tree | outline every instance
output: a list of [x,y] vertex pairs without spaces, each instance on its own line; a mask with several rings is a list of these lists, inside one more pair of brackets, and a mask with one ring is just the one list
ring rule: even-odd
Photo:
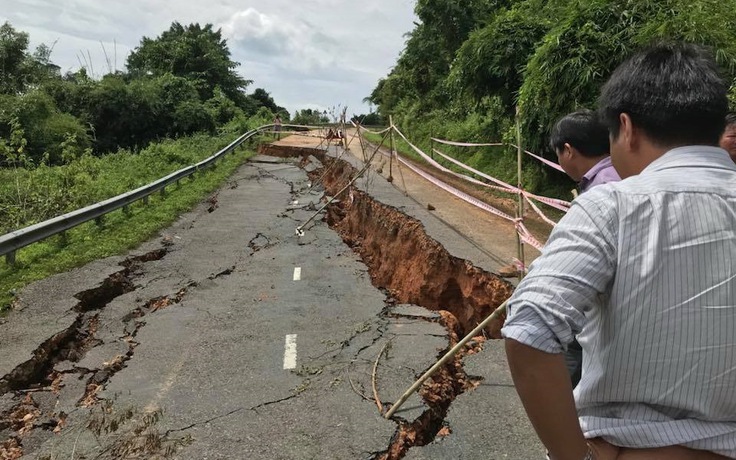
[[371,112],[367,114],[362,114],[358,115],[354,114],[351,119],[352,121],[360,124],[366,126],[376,126],[383,125],[384,121],[378,113],[374,112]]
[[231,60],[226,40],[222,39],[221,30],[213,30],[211,23],[202,27],[197,23],[184,26],[177,22],[173,22],[169,30],[154,39],[144,37],[137,48],[127,57],[127,67],[132,76],[139,77],[146,75],[159,76],[168,73],[191,80],[195,84],[201,100],[209,100],[214,94],[215,88],[219,86],[227,97],[239,104],[245,104],[244,90],[252,82],[240,76],[235,70],[240,64]]
[[73,143],[80,151],[90,147],[91,141],[86,128],[80,120],[70,114],[59,111],[51,97],[43,91],[35,90],[22,95],[16,96],[5,95],[0,98],[0,138],[9,138],[12,134],[14,122],[25,133],[27,156],[34,163],[38,165],[46,155],[50,163],[60,163],[62,159],[62,143],[70,138],[74,139]]
[[701,0],[695,3],[688,0],[639,1],[593,0],[585,2],[577,2],[566,11],[564,20],[549,32],[528,62],[519,94],[519,104],[522,110],[523,129],[528,147],[541,150],[546,144],[547,133],[556,119],[564,114],[582,107],[594,108],[600,88],[618,64],[635,51],[653,42],[663,40],[678,40],[702,44],[712,48],[727,77],[732,81],[736,75],[736,11],[724,3],[713,0]]
[[6,21],[0,28],[0,92],[7,94],[16,94],[22,92],[25,87],[25,70],[23,69],[26,59],[26,53],[29,39],[27,33],[18,32]]
[[499,95],[508,115],[513,115],[515,111],[516,95],[523,81],[523,74],[527,62],[534,53],[540,41],[551,27],[551,21],[541,10],[531,10],[527,2],[509,10],[503,11],[496,15],[492,22],[483,28],[473,32],[458,51],[452,70],[448,78],[448,83],[457,98],[467,97],[472,104],[479,104],[486,96]]
[[289,115],[288,111],[283,107],[278,106],[270,95],[266,90],[261,88],[256,88],[253,93],[247,96],[256,103],[256,107],[265,107],[269,109],[272,113],[277,114],[281,114],[284,118],[288,119]]
[[45,45],[40,45],[32,55],[28,53],[29,38],[27,33],[17,31],[6,21],[0,28],[0,93],[7,94],[21,94],[31,87],[51,77],[59,77],[59,67],[53,64],[49,60],[51,49]]
[[320,112],[319,110],[315,110],[307,108],[300,111],[296,110],[292,121],[294,124],[305,125],[311,125],[330,122],[325,110],[325,112]]

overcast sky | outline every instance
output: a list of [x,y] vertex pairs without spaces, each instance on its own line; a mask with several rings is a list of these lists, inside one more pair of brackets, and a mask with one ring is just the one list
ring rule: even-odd
[[[29,34],[32,49],[42,42],[50,46],[55,42],[51,59],[66,73],[89,63],[95,75],[100,76],[112,69],[124,70],[126,57],[139,43],[142,37],[156,38],[176,20],[185,25],[196,22],[202,24],[211,23],[222,30],[234,60],[241,64],[238,70],[245,78],[255,81],[248,91],[262,87],[293,114],[296,109],[310,108],[323,110],[340,105],[348,107],[348,115],[366,113],[370,107],[361,102],[395,63],[405,41],[404,34],[412,30],[414,0],[370,0],[365,2],[333,0],[0,0],[0,22],[9,21],[15,29]],[[110,63],[106,61],[103,45]]]

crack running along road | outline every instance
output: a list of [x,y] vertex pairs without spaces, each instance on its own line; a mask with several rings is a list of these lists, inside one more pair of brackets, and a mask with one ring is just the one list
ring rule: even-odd
[[[202,280],[177,304],[146,317],[147,325],[138,332],[135,357],[111,380],[101,397],[113,398],[116,406],[135,405],[142,408],[153,401],[165,411],[162,430],[185,426],[196,441],[182,454],[191,458],[362,458],[385,449],[396,425],[380,418],[372,401],[364,401],[344,379],[347,362],[358,386],[370,388],[370,372],[380,339],[387,334],[402,340],[394,344],[392,356],[381,361],[392,369],[392,375],[379,375],[378,386],[383,400],[392,401],[414,380],[416,370],[433,364],[437,349],[447,346],[441,326],[421,321],[397,325],[380,316],[387,297],[370,285],[370,280],[360,275],[366,268],[326,225],[320,221],[300,241],[293,237],[293,220],[276,217],[292,202],[292,188],[283,181],[306,189],[307,179],[303,172],[293,167],[268,172],[284,180],[261,177],[260,181],[240,181],[241,176],[253,175],[255,165],[246,165],[235,176],[240,186],[220,191],[218,209],[209,214],[204,207],[182,217],[167,233],[178,237],[166,258],[146,266],[137,291],[116,298],[106,313],[111,317],[143,301],[172,293],[191,280]],[[28,447],[60,456],[95,448],[93,440],[62,433],[57,439]],[[23,293],[24,300],[42,302],[65,301],[44,296],[52,290],[91,273],[84,269],[38,283]],[[282,370],[284,335],[298,332],[300,355],[306,357],[293,372]],[[259,232],[278,242],[253,253],[247,243]],[[232,406],[264,409],[254,418],[251,411],[232,410]],[[346,347],[310,361],[342,341]],[[420,413],[423,406],[417,398],[406,406]],[[292,280],[295,266],[303,268],[300,282]],[[140,251],[158,247],[159,240],[148,242]],[[450,240],[452,232],[446,229],[437,236]],[[85,423],[79,411],[70,423]],[[513,456],[515,446],[498,446]],[[227,421],[214,417],[218,413],[227,414]],[[34,314],[32,304],[21,314]],[[306,215],[310,212],[296,209],[294,215]],[[170,379],[167,392],[157,397]],[[465,247],[465,254],[472,255],[473,247]],[[411,412],[402,415],[412,420]]]

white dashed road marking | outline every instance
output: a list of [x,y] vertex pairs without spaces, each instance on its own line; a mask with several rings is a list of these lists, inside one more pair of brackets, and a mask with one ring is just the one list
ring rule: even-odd
[[302,271],[301,267],[296,267],[294,268],[293,279],[294,281],[298,281],[301,280],[301,271]]
[[283,369],[287,370],[296,368],[297,356],[297,342],[296,344],[297,334],[291,334],[285,336],[285,349],[284,354]]

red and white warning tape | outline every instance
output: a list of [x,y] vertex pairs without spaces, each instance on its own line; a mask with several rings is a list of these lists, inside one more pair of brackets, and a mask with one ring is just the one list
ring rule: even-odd
[[527,244],[541,251],[544,245],[537,240],[529,231],[525,226],[523,222],[519,220],[516,220],[515,223],[517,231],[519,234],[522,241]]
[[495,146],[503,146],[507,144],[503,143],[468,143],[451,141],[440,139],[434,138],[430,138],[434,141],[442,144],[454,146],[467,147],[472,147]]
[[493,182],[497,184],[508,192],[520,194],[521,190],[520,189],[509,184],[505,182],[477,170],[443,153],[436,149],[433,149],[433,151],[447,160],[457,165],[462,168],[467,170],[477,175]]
[[443,182],[403,159],[402,157],[397,156],[398,161],[409,168],[417,174],[421,176],[430,182],[457,197],[479,208],[489,212],[512,222],[514,222],[515,218],[491,206],[486,203],[471,196]]
[[[383,134],[392,129],[418,154],[430,165],[439,170],[479,185],[506,193],[521,194],[535,212],[547,223],[553,226],[557,223],[549,218],[532,200],[539,202],[565,212],[569,210],[571,203],[564,200],[535,195],[475,169],[447,155],[436,149],[432,151],[450,162],[497,185],[491,185],[475,178],[455,172],[443,166],[416,146],[394,125],[380,132],[374,132],[353,123],[354,127],[376,134]],[[444,182],[397,155],[396,157],[398,161],[431,183],[470,204],[514,223],[517,232],[522,242],[540,250],[545,246],[535,238],[524,224],[523,220],[514,217]],[[485,144],[462,143],[431,138],[436,142],[448,145],[471,147],[508,145],[517,148],[514,144],[491,143]],[[563,171],[559,165],[527,151],[523,151],[529,155],[556,169]],[[385,156],[391,155],[381,152]]]
[[554,227],[557,223],[546,216],[536,205],[528,196],[524,195],[524,198],[529,204],[536,213],[547,223]]

